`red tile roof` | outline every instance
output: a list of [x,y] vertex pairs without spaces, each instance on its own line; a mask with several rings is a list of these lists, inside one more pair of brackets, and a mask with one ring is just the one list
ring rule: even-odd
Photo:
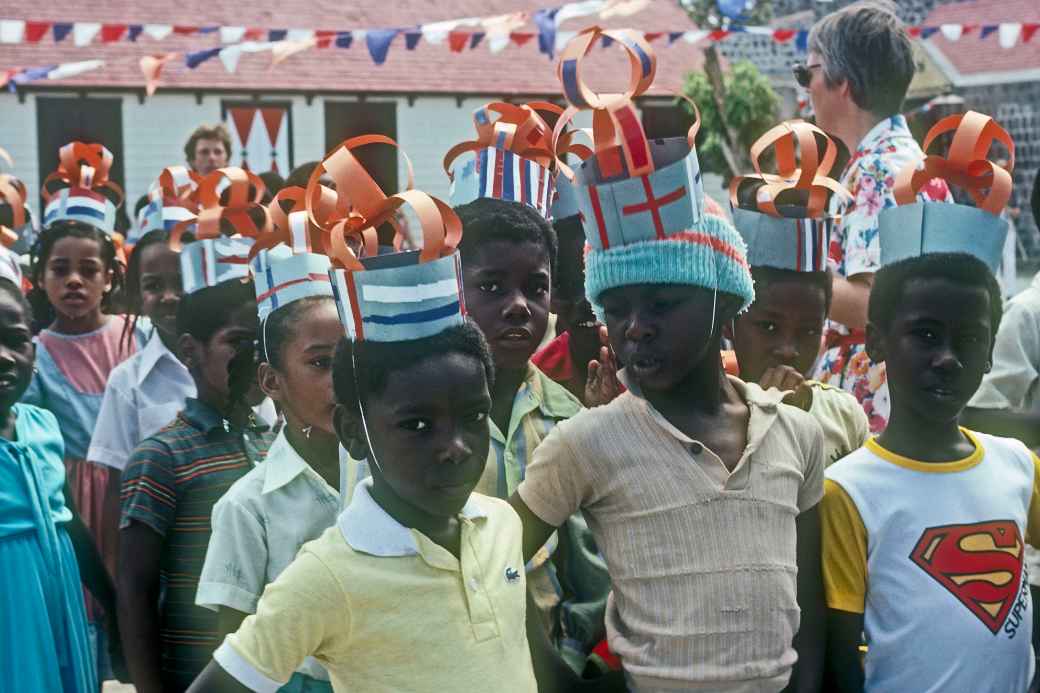
[[927,26],[938,26],[949,23],[957,23],[976,26],[973,32],[952,43],[939,33],[928,39],[947,59],[962,76],[984,73],[998,73],[1040,68],[1040,35],[1034,36],[1030,42],[1023,44],[1020,40],[1013,48],[1005,49],[1000,46],[997,31],[984,39],[980,39],[978,25],[1011,22],[1035,23],[1040,21],[1040,0],[974,0],[936,6],[923,24]]
[[[166,64],[159,89],[279,90],[329,92],[423,92],[487,94],[559,94],[554,62],[537,51],[537,37],[523,46],[512,45],[493,55],[485,43],[459,54],[451,52],[446,42],[434,46],[421,41],[415,51],[406,50],[403,36],[396,37],[384,65],[375,66],[363,41],[355,40],[351,48],[308,49],[271,68],[271,53],[243,54],[236,73],[228,73],[217,57],[190,71],[181,59]],[[262,0],[231,2],[192,0],[65,0],[45,5],[26,3],[10,5],[2,11],[4,18],[63,22],[152,23],[201,26],[226,25],[271,29],[294,28],[342,30],[384,27],[403,27],[470,16],[482,17],[559,5],[545,0],[386,0],[345,3],[340,0]],[[74,47],[71,35],[57,44],[49,34],[38,44],[0,45],[0,68],[37,66],[92,59],[105,59],[105,68],[65,81],[35,83],[93,87],[143,88],[145,82],[138,64],[141,56],[175,51],[185,53],[220,46],[218,35],[173,36],[158,42],[143,34],[135,44],[127,41],[103,45],[98,38],[87,47]],[[702,65],[702,50],[679,40],[669,47],[666,35],[656,40],[658,71],[653,93],[671,93],[679,88],[684,73]],[[598,22],[603,26],[635,28],[646,31],[682,31],[695,27],[674,0],[652,0],[637,14]],[[620,90],[619,73],[628,76],[627,58],[619,48],[595,50],[588,61],[587,78],[594,87],[612,91]],[[596,22],[596,16],[564,21],[562,30],[577,30]],[[520,31],[537,32],[533,21]],[[468,31],[480,30],[475,26],[459,28]]]

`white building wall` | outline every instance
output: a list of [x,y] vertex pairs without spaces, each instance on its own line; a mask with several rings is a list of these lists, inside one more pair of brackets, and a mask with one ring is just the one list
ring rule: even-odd
[[29,200],[36,219],[38,214],[39,172],[37,145],[35,95],[27,95],[24,103],[20,103],[17,95],[4,92],[0,94],[0,146],[8,152],[14,161],[14,170],[9,170],[6,162],[0,164],[0,172],[13,174],[22,180],[28,188]]

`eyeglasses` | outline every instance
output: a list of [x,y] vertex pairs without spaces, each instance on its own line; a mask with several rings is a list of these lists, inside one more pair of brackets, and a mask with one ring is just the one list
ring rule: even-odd
[[802,63],[798,63],[792,66],[793,73],[796,80],[799,85],[804,88],[808,88],[812,79],[812,70],[823,67],[822,64],[806,65]]

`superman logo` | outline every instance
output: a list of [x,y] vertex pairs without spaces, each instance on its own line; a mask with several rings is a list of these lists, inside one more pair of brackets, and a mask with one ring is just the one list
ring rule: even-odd
[[1023,544],[1017,524],[1009,520],[997,520],[970,524],[949,525],[929,528],[924,531],[910,555],[911,560],[951,593],[996,635],[1016,600],[1022,572]]

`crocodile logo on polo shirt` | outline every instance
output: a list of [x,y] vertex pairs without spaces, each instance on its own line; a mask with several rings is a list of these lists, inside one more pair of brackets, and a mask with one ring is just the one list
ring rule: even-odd
[[520,576],[519,572],[508,566],[505,570],[505,578],[508,583],[514,583],[520,580]]
[[947,590],[977,617],[993,634],[997,634],[1015,602],[1023,572],[1023,544],[1017,523],[1010,520],[996,520],[976,523],[947,525],[928,528],[922,533],[909,558]]

